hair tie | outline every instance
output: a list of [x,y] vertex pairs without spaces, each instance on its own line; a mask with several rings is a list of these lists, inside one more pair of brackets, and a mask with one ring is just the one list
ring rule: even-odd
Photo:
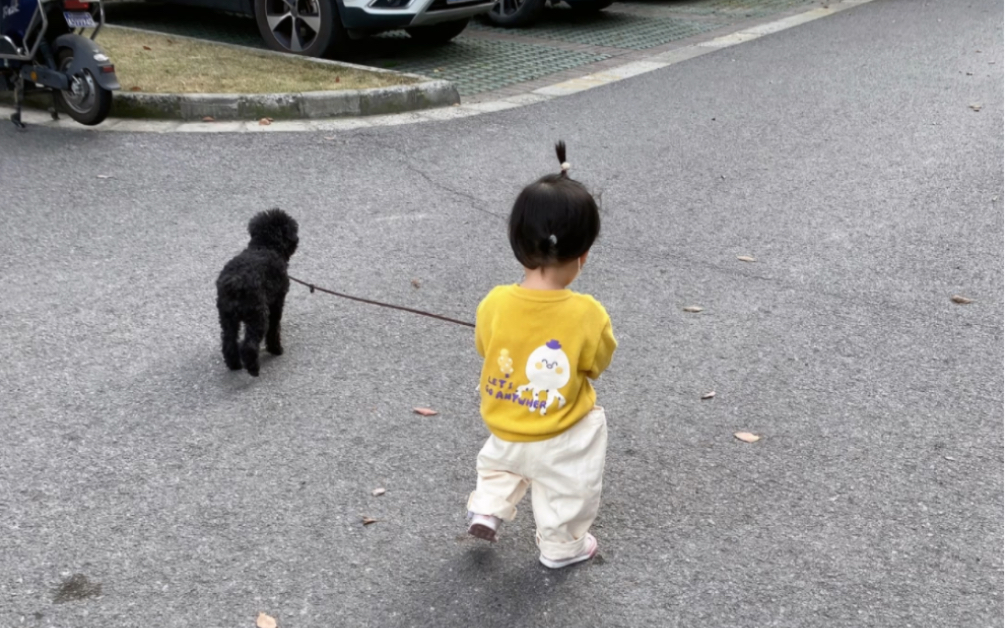
[[557,241],[557,237],[553,234],[551,234],[548,239],[553,245],[557,245],[558,239]]
[[569,162],[562,162],[561,165],[561,170],[563,173],[567,173],[571,168],[571,166]]

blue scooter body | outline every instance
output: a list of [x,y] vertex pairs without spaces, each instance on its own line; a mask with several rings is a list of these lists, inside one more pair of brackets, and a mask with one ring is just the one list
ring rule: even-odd
[[22,45],[27,30],[39,4],[39,0],[0,0],[0,35],[7,36],[18,45]]

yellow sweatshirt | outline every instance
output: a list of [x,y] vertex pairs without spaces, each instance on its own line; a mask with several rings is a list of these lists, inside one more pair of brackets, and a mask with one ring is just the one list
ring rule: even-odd
[[501,440],[525,442],[549,439],[567,430],[588,414],[595,405],[596,394],[589,380],[597,378],[609,365],[617,345],[606,309],[592,297],[567,290],[542,291],[525,289],[515,284],[494,288],[479,305],[476,320],[476,348],[484,360],[481,378],[481,414],[490,431]]

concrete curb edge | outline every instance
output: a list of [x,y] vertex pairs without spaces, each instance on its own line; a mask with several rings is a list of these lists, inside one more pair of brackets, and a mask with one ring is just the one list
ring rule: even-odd
[[455,105],[461,102],[456,88],[451,82],[440,80],[426,80],[418,84],[366,89],[275,94],[170,94],[118,93],[114,95],[112,115],[121,118],[135,118],[189,121],[198,121],[208,117],[221,121],[242,120],[258,120],[262,118],[286,119],[312,119],[394,114]]

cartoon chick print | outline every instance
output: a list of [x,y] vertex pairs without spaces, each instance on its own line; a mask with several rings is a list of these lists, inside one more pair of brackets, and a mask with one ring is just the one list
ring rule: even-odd
[[[541,415],[546,415],[546,410],[556,399],[560,410],[567,402],[558,390],[566,385],[570,378],[570,366],[568,356],[562,351],[560,342],[554,339],[534,350],[529,357],[526,368],[526,374],[530,383],[517,388],[517,394],[521,395],[529,390],[536,401],[541,392],[547,395],[545,403],[539,407]],[[535,406],[529,405],[527,409],[533,413]]]

